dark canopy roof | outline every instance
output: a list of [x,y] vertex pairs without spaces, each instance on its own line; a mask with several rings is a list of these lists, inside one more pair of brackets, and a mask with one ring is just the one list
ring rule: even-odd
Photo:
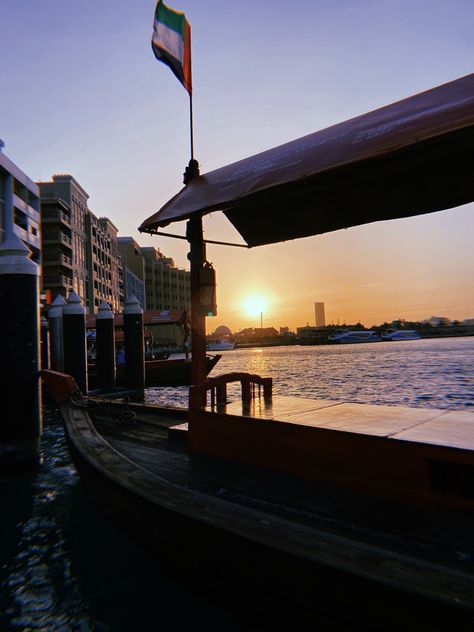
[[195,179],[138,228],[143,232],[154,232],[172,222],[184,220],[196,214],[222,210],[250,246],[274,243],[376,221],[412,216],[454,207],[474,200],[474,73],[464,77],[205,174]]

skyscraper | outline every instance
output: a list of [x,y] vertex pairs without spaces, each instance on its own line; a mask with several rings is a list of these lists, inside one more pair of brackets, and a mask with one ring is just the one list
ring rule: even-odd
[[315,326],[318,327],[324,327],[326,323],[325,322],[325,307],[324,302],[315,302]]

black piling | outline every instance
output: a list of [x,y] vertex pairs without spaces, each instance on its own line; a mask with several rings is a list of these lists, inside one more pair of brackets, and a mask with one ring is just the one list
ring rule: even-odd
[[43,316],[41,316],[40,324],[41,338],[41,369],[50,369],[50,352],[49,329],[48,320]]
[[136,297],[132,296],[127,299],[123,313],[124,329],[125,365],[125,386],[132,389],[136,389],[139,397],[144,396],[145,380],[144,334],[143,321],[143,311]]
[[115,359],[115,345],[114,316],[108,303],[103,300],[96,315],[96,383],[97,387],[105,389],[115,387],[116,376]]
[[87,395],[88,387],[87,363],[86,324],[86,311],[79,296],[73,290],[67,299],[67,303],[63,308],[63,332],[64,354],[64,371],[73,377],[82,393]]
[[64,372],[63,328],[63,309],[66,303],[62,295],[58,295],[53,302],[48,312],[48,318],[50,337],[50,363],[53,370]]
[[3,369],[0,384],[1,413],[0,418],[0,469],[8,470],[33,466],[37,464],[39,459],[39,440],[42,426],[40,376],[40,327],[39,304],[39,266],[30,259],[30,251],[13,232],[8,233],[0,248],[0,345]]

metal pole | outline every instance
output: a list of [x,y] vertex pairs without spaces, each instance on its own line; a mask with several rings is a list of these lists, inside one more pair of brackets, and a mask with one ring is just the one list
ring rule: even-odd
[[192,92],[189,96],[190,100],[190,142],[191,156],[191,160],[195,159],[194,158],[194,148],[193,127],[193,109]]
[[[201,289],[201,271],[206,258],[206,252],[203,238],[202,217],[198,216],[190,219],[187,224],[187,235],[190,246],[190,252],[188,256],[191,266],[191,350],[192,354],[191,365],[191,381],[194,386],[202,383],[206,377],[206,340],[205,317],[202,312],[201,307],[200,295]],[[190,402],[190,407],[196,408],[202,406],[206,402]]]

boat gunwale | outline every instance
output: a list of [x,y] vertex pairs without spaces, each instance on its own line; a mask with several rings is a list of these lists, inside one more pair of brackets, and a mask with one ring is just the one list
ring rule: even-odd
[[[414,558],[404,554],[328,532],[222,499],[197,491],[191,491],[166,479],[135,462],[111,445],[95,426],[86,408],[64,403],[59,406],[65,423],[66,433],[74,448],[90,467],[119,487],[124,487],[133,494],[163,509],[266,547],[275,548],[281,552],[353,575],[362,577],[402,591],[447,604],[470,609],[474,607],[472,599],[467,595],[462,599],[453,587],[458,581],[462,584],[473,582],[472,576],[458,569],[452,569],[439,563]],[[436,588],[427,592],[426,572],[436,577]],[[229,508],[242,523],[229,519]],[[354,565],[354,560],[358,553],[363,564]],[[407,590],[407,573],[411,576],[410,589]],[[113,465],[105,463],[105,455],[112,460]],[[311,541],[311,551],[305,541]],[[341,561],[341,553],[344,548],[345,552]]]

